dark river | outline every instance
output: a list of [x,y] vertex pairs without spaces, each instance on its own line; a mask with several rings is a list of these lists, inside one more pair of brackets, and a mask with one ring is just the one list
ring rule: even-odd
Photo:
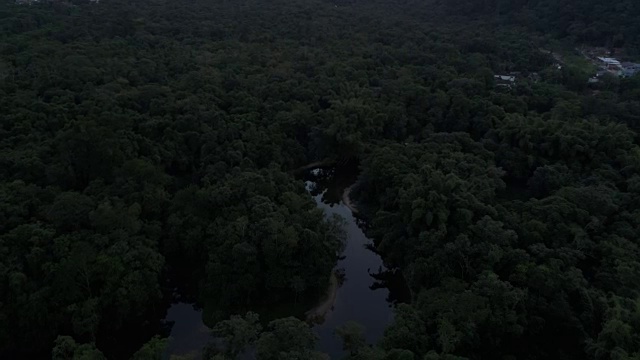
[[[314,325],[313,329],[318,336],[318,350],[328,354],[333,359],[340,359],[343,354],[341,340],[333,334],[336,328],[350,321],[357,322],[366,328],[364,334],[367,341],[372,344],[378,341],[383,336],[384,330],[393,319],[393,305],[409,299],[409,293],[399,271],[394,272],[386,269],[380,256],[370,249],[374,243],[363,234],[363,224],[342,201],[344,190],[356,182],[357,173],[350,169],[358,168],[352,165],[341,168],[324,168],[311,170],[305,177],[307,188],[320,208],[325,211],[326,216],[337,214],[346,220],[347,243],[336,268],[343,278],[338,289],[332,309],[327,312],[319,324]],[[165,355],[185,355],[190,354],[198,356],[202,348],[212,339],[207,328],[202,321],[202,312],[191,305],[178,302],[170,307],[167,314],[167,320],[175,321],[170,333],[171,339]]]

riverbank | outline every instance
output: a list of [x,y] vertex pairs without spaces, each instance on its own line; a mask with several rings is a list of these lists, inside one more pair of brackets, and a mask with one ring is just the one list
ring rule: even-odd
[[[331,272],[330,283],[327,290],[327,293],[324,300],[322,301],[315,307],[305,313],[307,321],[314,323],[322,323],[324,316],[332,309],[337,293],[338,287],[338,281],[335,270]],[[353,213],[357,215],[358,210],[354,203],[350,200],[351,185],[343,190],[342,199],[343,204]],[[310,166],[316,164],[315,162],[304,167],[308,169],[311,169],[318,166]]]
[[[308,322],[319,324],[323,322],[325,316],[333,307],[339,286],[337,276],[335,270],[331,274],[329,285],[324,299],[320,303],[310,310],[305,313],[306,318]],[[347,186],[344,190],[341,198],[342,202],[354,215],[358,213],[358,210],[356,206],[350,198],[350,193],[352,189],[352,186]],[[308,170],[324,166],[331,163],[331,160],[326,160],[315,162],[307,165],[295,171],[301,171],[301,169]]]
[[350,197],[351,189],[352,191],[352,186],[346,187],[342,195],[342,201],[345,206],[351,210],[353,214],[358,214],[358,210],[354,203],[352,201]]
[[337,295],[337,291],[339,286],[337,276],[335,271],[332,271],[329,281],[329,285],[327,289],[327,292],[324,298],[320,303],[310,310],[305,313],[306,319],[309,323],[319,324],[323,322],[325,316],[333,307]]

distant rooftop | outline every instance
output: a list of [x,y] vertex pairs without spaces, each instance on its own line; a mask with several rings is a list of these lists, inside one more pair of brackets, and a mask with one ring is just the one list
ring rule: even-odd
[[515,81],[515,76],[501,75],[494,75],[494,78],[499,80],[513,82]]
[[598,57],[599,60],[609,65],[620,65],[620,61],[614,58],[604,57]]

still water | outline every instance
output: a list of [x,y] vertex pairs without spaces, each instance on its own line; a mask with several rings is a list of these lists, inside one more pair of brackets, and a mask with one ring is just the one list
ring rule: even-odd
[[[367,341],[372,344],[380,340],[386,328],[393,319],[393,305],[408,299],[408,292],[399,271],[388,270],[379,255],[372,251],[373,242],[366,237],[362,229],[364,225],[342,201],[345,189],[356,182],[357,174],[352,168],[321,168],[310,171],[305,178],[307,187],[318,207],[324,210],[326,216],[339,215],[346,220],[345,230],[347,234],[347,242],[336,268],[343,278],[337,291],[332,308],[325,315],[320,324],[313,325],[313,330],[318,336],[318,350],[327,354],[333,359],[340,359],[343,354],[341,340],[334,335],[335,329],[350,321],[357,322],[366,328],[364,334]],[[175,322],[170,333],[171,339],[164,358],[174,355],[192,355],[194,359],[199,359],[200,351],[212,339],[209,329],[203,324],[201,311],[186,303],[176,303],[169,308],[166,320]]]
[[[367,341],[372,344],[380,340],[386,328],[393,319],[393,306],[397,299],[404,299],[404,295],[390,292],[388,283],[395,285],[402,282],[399,272],[388,271],[379,255],[370,249],[374,243],[364,235],[362,228],[364,225],[342,201],[345,189],[356,181],[357,174],[351,173],[333,168],[312,170],[307,185],[318,206],[324,210],[327,217],[337,213],[346,220],[347,243],[341,258],[335,267],[344,275],[344,280],[338,289],[333,309],[325,317],[324,323],[315,326],[314,330],[319,336],[318,349],[330,355],[332,359],[339,359],[343,354],[341,340],[334,335],[335,329],[350,321],[357,322],[366,328],[364,334]],[[403,286],[391,286],[394,291],[397,287],[402,292]],[[384,283],[378,279],[385,279]]]
[[170,341],[165,352],[165,359],[172,355],[190,356],[195,359],[200,359],[202,349],[212,340],[210,329],[203,323],[202,316],[202,311],[187,303],[175,303],[168,309],[165,321],[169,322],[173,322],[170,335]]

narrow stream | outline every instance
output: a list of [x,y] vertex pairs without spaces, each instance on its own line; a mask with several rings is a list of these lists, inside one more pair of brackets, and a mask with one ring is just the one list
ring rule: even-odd
[[[326,216],[339,215],[346,220],[347,244],[335,268],[343,276],[332,307],[312,329],[319,337],[318,350],[328,354],[331,359],[340,359],[344,354],[341,341],[335,334],[335,329],[353,320],[365,327],[364,335],[368,343],[374,344],[383,336],[384,330],[393,319],[393,307],[396,303],[406,301],[410,296],[400,272],[388,270],[379,255],[370,249],[374,243],[364,235],[362,228],[363,224],[341,200],[346,188],[354,184],[357,179],[356,166],[345,167],[339,168],[320,168],[309,171],[305,178],[307,188],[313,197],[318,207],[325,211]],[[170,355],[189,355],[193,359],[200,359],[202,349],[212,338],[209,330],[202,321],[202,311],[186,303],[175,303],[168,310],[166,320],[174,322],[170,334],[171,339],[163,358],[168,359]]]
[[313,170],[307,180],[307,186],[318,206],[324,210],[327,216],[338,214],[346,220],[347,243],[341,258],[335,267],[344,275],[344,279],[337,291],[333,309],[326,314],[323,323],[314,326],[314,330],[319,336],[318,349],[330,355],[331,359],[340,359],[344,353],[341,341],[335,334],[335,329],[350,321],[355,321],[364,327],[364,334],[368,343],[375,344],[383,335],[385,329],[393,319],[393,304],[408,300],[408,291],[399,272],[389,271],[385,266],[380,256],[370,249],[374,243],[364,235],[362,228],[363,224],[341,200],[346,188],[354,184],[358,174],[344,169],[326,168]]

